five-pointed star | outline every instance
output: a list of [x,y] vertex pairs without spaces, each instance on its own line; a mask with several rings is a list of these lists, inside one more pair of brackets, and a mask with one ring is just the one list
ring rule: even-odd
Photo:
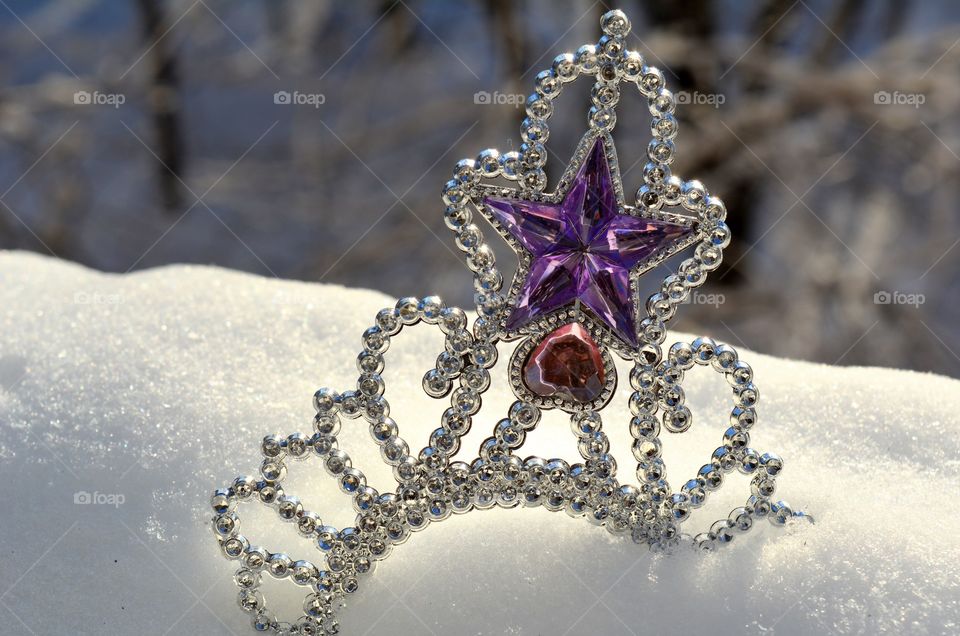
[[692,227],[620,213],[614,183],[602,138],[598,137],[559,204],[494,197],[484,198],[485,208],[507,234],[515,239],[532,256],[529,270],[504,327],[510,332],[538,318],[577,301],[589,309],[622,340],[633,348],[638,346],[635,320],[636,310],[630,290],[631,270],[640,263],[673,247],[693,232]]

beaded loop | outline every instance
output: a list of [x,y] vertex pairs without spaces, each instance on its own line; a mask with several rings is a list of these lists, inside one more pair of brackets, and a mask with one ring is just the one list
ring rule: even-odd
[[[633,448],[640,485],[621,484],[599,411],[572,412],[570,423],[582,461],[571,465],[562,459],[522,458],[517,452],[542,417],[538,405],[518,399],[482,444],[477,457],[467,463],[453,459],[489,384],[490,352],[476,353],[491,346],[484,317],[476,319],[471,333],[461,310],[446,307],[438,297],[420,299],[406,298],[377,314],[376,339],[366,330],[358,365],[361,371],[356,390],[340,393],[323,388],[314,395],[314,434],[269,435],[262,442],[262,478],[242,477],[212,495],[213,528],[225,556],[243,563],[235,575],[241,607],[252,614],[255,626],[279,629],[259,589],[262,571],[310,588],[299,623],[335,634],[335,612],[346,596],[355,592],[376,563],[413,533],[455,514],[493,507],[543,507],[581,518],[657,550],[674,550],[679,541],[678,529],[734,469],[752,477],[750,499],[694,538],[694,546],[707,551],[754,527],[754,519],[765,518],[780,526],[796,515],[788,504],[771,500],[784,461],[774,453],[760,453],[749,446],[759,396],[751,369],[731,347],[706,338],[672,344],[665,361],[635,365],[630,375]],[[427,373],[461,383],[450,395],[451,404],[425,446],[415,458],[399,435],[383,396],[382,352],[403,327],[420,322],[436,324],[446,333],[446,348],[437,359],[447,361]],[[683,432],[693,424],[681,387],[685,371],[695,366],[709,366],[726,377],[735,401],[723,442],[694,476],[675,493],[667,482],[659,431]],[[357,516],[354,526],[339,530],[327,525],[282,488],[287,460],[319,457],[344,492],[352,496]],[[324,556],[325,568],[253,545],[240,532],[237,503],[254,499],[274,508],[281,519],[295,524],[300,535],[313,539]],[[381,494],[370,486],[337,442],[341,415],[371,420],[370,432],[385,461],[394,467],[397,491]],[[455,351],[466,366],[456,367],[444,356]]]

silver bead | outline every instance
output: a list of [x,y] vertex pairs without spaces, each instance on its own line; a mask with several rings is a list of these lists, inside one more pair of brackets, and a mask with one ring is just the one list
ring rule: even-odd
[[751,491],[756,496],[764,498],[769,498],[775,493],[776,487],[775,481],[771,478],[763,474],[758,474],[751,482]]
[[624,37],[630,32],[631,26],[630,20],[623,11],[617,9],[606,12],[601,18],[601,29],[605,34],[616,37]]
[[[603,54],[603,55],[611,60],[616,60],[622,55],[625,49],[623,38],[603,35],[598,42],[598,48]],[[615,77],[604,78],[612,81]]]
[[644,165],[643,172],[643,177],[644,181],[647,185],[654,186],[661,184],[671,177],[669,166],[654,162],[649,162]]
[[616,112],[611,108],[599,108],[593,105],[589,112],[589,125],[593,128],[600,130],[610,130],[616,125]]
[[549,137],[549,129],[544,121],[530,118],[525,118],[521,125],[521,136],[524,142],[529,143],[545,143]]
[[397,308],[386,308],[378,312],[375,320],[376,324],[381,331],[388,335],[394,335],[399,332],[402,326],[399,316],[399,312]]
[[239,533],[240,523],[238,516],[233,512],[228,512],[218,516],[214,520],[213,525],[215,533],[221,537],[229,537]]
[[669,140],[664,140],[654,139],[649,143],[647,151],[649,158],[653,161],[661,163],[669,163],[673,161],[675,150],[673,142]]
[[726,216],[726,209],[721,199],[714,196],[708,196],[702,211],[703,218],[711,222],[721,222],[725,220]]
[[761,456],[760,461],[761,465],[769,476],[774,477],[780,473],[783,467],[783,461],[780,456],[772,453],[765,453]]
[[634,82],[639,79],[643,71],[644,61],[640,53],[636,51],[626,51],[623,55],[620,60],[621,71],[625,80]]
[[478,226],[474,224],[468,224],[460,228],[456,236],[456,243],[459,249],[466,252],[470,252],[479,247],[482,243],[482,233]]
[[452,207],[448,206],[445,210],[444,217],[444,221],[448,228],[454,231],[458,231],[464,226],[470,223],[472,217],[472,213],[468,207]]
[[682,202],[685,207],[692,211],[699,212],[702,208],[707,197],[707,193],[702,183],[695,180],[684,182],[681,191]]
[[698,479],[702,484],[705,490],[710,491],[716,490],[722,485],[723,479],[723,474],[717,467],[712,464],[704,464],[698,472]]
[[535,79],[535,85],[537,92],[549,98],[553,98],[559,94],[562,86],[561,79],[551,70],[540,71]]
[[419,321],[421,316],[418,309],[419,299],[415,297],[404,297],[397,301],[396,308],[401,322],[405,325],[411,325],[415,324]]
[[463,184],[453,178],[445,183],[442,193],[442,200],[446,205],[454,207],[461,207],[465,205],[468,199],[466,194],[463,189]]
[[784,501],[779,501],[771,505],[769,520],[772,524],[782,526],[786,524],[794,515],[793,511],[788,503]]
[[730,543],[734,538],[734,531],[727,519],[722,519],[714,523],[711,527],[710,533],[718,543]]
[[729,229],[724,223],[720,222],[716,227],[711,230],[709,238],[711,245],[722,249],[727,247],[731,239],[731,233]]
[[242,610],[249,613],[255,613],[264,607],[264,599],[262,594],[259,590],[245,589],[240,591],[238,598],[238,603]]
[[671,140],[675,138],[678,132],[678,121],[671,115],[667,114],[654,119],[651,124],[651,134],[656,137],[666,140]]
[[651,439],[655,438],[659,435],[660,425],[659,421],[654,415],[644,414],[632,418],[630,424],[630,433],[636,439]]
[[660,456],[662,451],[661,441],[655,438],[651,439],[641,438],[635,440],[632,446],[633,456],[640,462],[648,462]]
[[286,474],[286,469],[283,463],[277,460],[267,459],[261,464],[261,473],[264,479],[268,482],[278,482],[283,480]]
[[719,267],[722,260],[722,253],[721,249],[704,243],[699,243],[695,250],[695,259],[699,261],[705,270],[712,271]]
[[293,563],[291,571],[291,577],[294,582],[299,585],[309,585],[317,574],[317,567],[308,561],[303,560],[299,560]]
[[346,468],[343,472],[339,479],[339,484],[342,491],[346,493],[354,493],[366,485],[365,477],[362,472],[354,468]]
[[524,189],[532,191],[542,191],[546,186],[547,180],[545,171],[540,169],[526,171],[522,176],[522,185]]
[[256,481],[254,477],[250,476],[240,476],[235,479],[233,483],[233,490],[237,498],[242,499],[247,499],[255,492],[256,486]]
[[590,44],[579,47],[574,55],[574,60],[578,70],[582,73],[592,73],[597,69],[598,59],[597,46]]
[[713,339],[706,337],[697,337],[691,345],[695,355],[694,361],[700,365],[705,365],[711,362],[716,353],[716,343]]
[[325,468],[331,476],[338,476],[351,466],[351,461],[348,454],[344,451],[339,449],[333,449],[326,457],[324,463]]
[[524,164],[531,168],[541,168],[545,165],[547,157],[547,152],[543,144],[538,142],[526,143],[521,145],[520,151]]
[[481,174],[474,159],[462,159],[455,164],[454,173],[454,178],[460,183],[469,186],[474,185],[480,181]]
[[[537,93],[533,93],[528,98],[526,104],[526,112],[529,117],[535,119],[545,120],[552,116],[554,109],[552,100]],[[570,81],[562,76],[555,68],[554,71],[562,81]],[[573,67],[572,54],[570,62],[572,69]]]
[[664,86],[665,84],[664,78],[662,73],[657,67],[645,66],[640,77],[637,82],[639,88],[642,94],[649,98],[655,97]]
[[376,373],[364,373],[358,380],[357,386],[359,394],[366,398],[378,397],[382,395],[385,388],[383,377]]
[[493,178],[499,175],[501,168],[499,151],[495,149],[485,149],[477,156],[476,163],[482,176],[486,178]]
[[667,117],[673,113],[675,108],[675,100],[672,92],[665,88],[661,88],[648,100],[648,107],[650,112],[654,117],[661,118]]
[[663,200],[657,187],[646,184],[639,188],[636,194],[636,205],[647,210],[656,210],[661,208],[663,204]]
[[381,454],[385,462],[392,466],[396,466],[407,460],[409,453],[409,448],[407,444],[404,440],[397,437],[394,437],[387,440],[381,447]]
[[750,530],[753,524],[753,518],[749,510],[745,507],[733,508],[728,517],[728,522],[731,527],[738,532],[744,533]]
[[672,206],[680,205],[681,193],[683,182],[679,177],[672,175],[664,181],[662,195],[666,204]]
[[502,174],[508,179],[515,180],[519,177],[520,159],[518,151],[510,151],[500,156],[500,163]]
[[756,386],[752,384],[748,384],[737,388],[736,392],[737,398],[737,404],[742,408],[752,408],[759,402],[759,392]]
[[480,273],[493,270],[495,262],[495,256],[491,248],[485,244],[480,244],[467,258],[467,264],[470,269],[476,273]]
[[616,84],[596,83],[591,90],[591,98],[594,104],[600,108],[612,107],[617,103],[620,97],[620,93]]
[[760,465],[760,456],[757,451],[751,448],[744,448],[742,451],[740,463],[738,467],[739,472],[749,475],[755,473]]
[[289,456],[295,459],[303,459],[306,455],[309,449],[309,444],[310,438],[301,433],[296,433],[289,436],[286,441],[286,450]]
[[218,489],[213,494],[210,501],[211,506],[216,514],[224,514],[233,509],[236,505],[229,490],[223,489]]
[[664,413],[663,419],[663,425],[670,433],[682,433],[689,429],[692,423],[692,414],[686,406],[682,406],[675,411]]
[[738,360],[726,374],[726,377],[729,384],[734,387],[738,387],[745,386],[752,383],[753,377],[753,372],[751,367],[746,363]]
[[267,557],[266,566],[267,571],[275,578],[283,578],[289,575],[293,563],[290,557],[283,553],[272,553]]
[[600,415],[595,411],[587,411],[574,414],[571,417],[571,429],[577,437],[589,438],[599,433],[602,427],[602,423]]
[[690,369],[694,364],[696,355],[692,345],[685,342],[678,342],[671,346],[668,354],[668,358],[671,364],[683,370]]
[[277,505],[277,511],[281,518],[288,521],[293,520],[303,511],[303,507],[299,499],[291,495],[284,495],[278,498]]

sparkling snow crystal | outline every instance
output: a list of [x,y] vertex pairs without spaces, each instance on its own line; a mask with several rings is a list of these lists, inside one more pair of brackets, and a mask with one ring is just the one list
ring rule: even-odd
[[[168,267],[122,276],[101,274],[34,254],[0,253],[0,479],[0,547],[0,634],[250,634],[249,617],[237,609],[232,564],[222,559],[210,530],[210,491],[259,466],[258,444],[265,434],[311,431],[313,391],[323,385],[343,390],[355,383],[359,335],[392,300],[376,292],[268,279],[208,267]],[[960,632],[960,514],[960,382],[932,375],[871,368],[839,368],[740,353],[754,367],[762,398],[754,435],[758,447],[775,451],[786,459],[777,495],[814,516],[817,523],[750,532],[715,553],[662,556],[561,513],[523,509],[479,511],[426,528],[382,562],[340,615],[344,634],[471,634],[910,633],[949,634]],[[386,355],[387,395],[404,438],[419,449],[447,404],[424,396],[419,385],[443,344],[438,330],[413,328],[401,335]],[[726,427],[730,392],[720,377],[703,369],[691,372],[685,390],[695,421],[689,433],[661,435],[672,482],[688,478],[707,459]],[[333,526],[351,523],[349,497],[338,492],[317,461],[290,465],[289,489]],[[270,511],[251,503],[243,508],[244,533],[259,544],[319,562],[316,549]],[[384,490],[392,479],[362,420],[346,420],[339,440],[374,486]],[[472,455],[512,400],[504,375],[510,347],[503,347],[491,389],[460,453]],[[577,459],[566,417],[548,412],[521,451]],[[697,533],[749,496],[748,479],[734,474],[717,496],[686,523],[684,530]],[[624,476],[631,473],[625,381],[603,417]],[[268,581],[264,592],[282,618],[297,613],[303,594],[288,581]]]

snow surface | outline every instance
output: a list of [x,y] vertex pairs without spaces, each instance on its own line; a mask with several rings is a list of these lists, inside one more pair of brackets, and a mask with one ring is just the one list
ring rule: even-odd
[[[221,558],[208,524],[210,490],[258,469],[258,442],[266,433],[310,431],[312,391],[321,386],[348,389],[355,381],[359,334],[392,299],[371,291],[267,279],[214,268],[179,265],[125,275],[106,275],[33,254],[0,253],[0,510],[0,630],[1,634],[251,634],[248,617],[237,608],[231,576],[236,565]],[[766,524],[713,554],[657,555],[577,519],[539,509],[476,511],[427,528],[381,563],[342,613],[343,634],[424,634],[957,633],[960,628],[960,517],[957,512],[960,489],[960,381],[927,374],[870,368],[841,368],[776,359],[740,350],[754,367],[762,397],[753,446],[785,457],[778,495],[815,516],[817,523],[778,529]],[[398,335],[387,355],[387,396],[402,433],[414,448],[422,446],[446,404],[423,396],[418,384],[443,344],[437,327],[417,326]],[[669,478],[675,485],[690,477],[721,439],[730,392],[720,377],[700,368],[684,383],[695,424],[686,435],[664,435]],[[285,487],[335,526],[350,523],[349,503],[315,460],[292,465]],[[319,553],[272,512],[252,503],[240,507],[244,533],[260,545],[319,562]],[[390,476],[361,420],[347,420],[340,441],[374,486],[388,488]],[[464,448],[472,455],[511,401],[500,364]],[[524,448],[545,456],[577,457],[566,420],[550,412]],[[631,473],[625,383],[603,416],[624,478]],[[749,496],[746,478],[729,480],[717,498],[683,527],[698,532]],[[300,604],[301,591],[288,582],[267,581],[268,603],[289,616]],[[75,504],[77,492],[97,493],[98,504]]]

